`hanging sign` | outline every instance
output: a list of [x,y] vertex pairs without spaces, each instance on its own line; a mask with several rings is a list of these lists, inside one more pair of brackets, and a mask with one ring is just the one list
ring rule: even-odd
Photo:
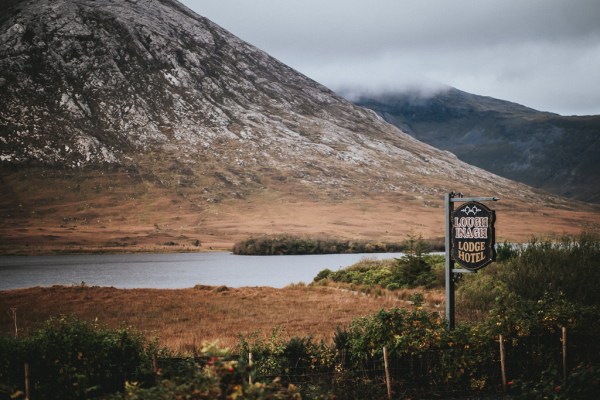
[[466,269],[471,271],[475,271],[485,266],[495,260],[496,256],[495,247],[495,233],[494,228],[495,216],[495,212],[479,202],[472,201],[463,204],[455,209],[451,218],[451,235],[452,259]]

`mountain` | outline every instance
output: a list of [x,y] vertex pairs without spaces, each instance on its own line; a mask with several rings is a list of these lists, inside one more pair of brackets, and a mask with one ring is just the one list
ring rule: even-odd
[[[452,154],[424,144],[384,121],[375,112],[356,106],[173,0],[11,0],[0,5],[0,177],[4,195],[0,199],[0,252],[123,248],[137,250],[193,246],[223,247],[250,235],[278,232],[401,241],[410,230],[437,237],[443,234],[443,194],[451,190],[502,197],[507,214],[505,237],[524,238],[540,227],[543,232],[577,231],[585,220],[598,219],[598,210],[583,203],[575,204],[463,163]],[[525,226],[518,223],[534,204],[541,211]]]
[[375,96],[363,96],[356,99],[355,103],[375,111],[386,120],[418,139],[441,149],[451,151],[461,160],[507,178],[571,198],[600,204],[600,116],[562,116],[552,113],[542,112],[513,103],[492,98],[470,94],[451,87],[433,94],[424,94],[413,91]]

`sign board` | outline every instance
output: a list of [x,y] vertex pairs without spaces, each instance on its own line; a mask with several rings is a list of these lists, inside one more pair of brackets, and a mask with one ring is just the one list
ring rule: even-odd
[[471,271],[475,271],[485,266],[495,260],[496,256],[495,247],[495,232],[494,228],[495,218],[495,212],[479,202],[471,201],[461,205],[454,210],[451,217],[451,249],[452,259],[466,269]]

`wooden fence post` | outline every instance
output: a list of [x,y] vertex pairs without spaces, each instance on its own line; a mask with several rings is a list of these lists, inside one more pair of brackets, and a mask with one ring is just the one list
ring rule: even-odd
[[507,389],[506,371],[505,368],[505,352],[503,340],[503,335],[501,334],[499,335],[500,355],[501,367],[501,371],[503,390],[506,391]]
[[567,336],[566,327],[562,326],[562,339],[561,337],[562,344],[562,354],[563,378],[563,382],[566,383],[567,379]]
[[11,308],[12,315],[14,326],[14,337],[16,338],[18,337],[18,333],[17,316],[17,308],[13,307],[14,308]]
[[248,362],[249,370],[248,382],[251,386],[252,384],[252,373],[251,369],[253,365],[253,361],[252,354],[253,353],[249,352],[249,364]]
[[391,381],[390,379],[389,366],[387,348],[385,345],[383,348],[384,363],[386,382],[388,398],[390,400],[392,399]]
[[25,400],[30,400],[30,386],[29,379],[30,381],[29,372],[29,364],[25,362],[24,367],[25,389]]

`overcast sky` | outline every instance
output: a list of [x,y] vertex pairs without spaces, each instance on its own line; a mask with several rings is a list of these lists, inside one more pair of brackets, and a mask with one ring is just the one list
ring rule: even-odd
[[468,92],[516,102],[539,110],[568,115],[600,114],[600,0],[594,0],[280,0],[180,0],[190,8],[299,71],[338,92],[352,88],[372,91],[391,90],[419,87],[431,90],[442,85],[449,85]]

